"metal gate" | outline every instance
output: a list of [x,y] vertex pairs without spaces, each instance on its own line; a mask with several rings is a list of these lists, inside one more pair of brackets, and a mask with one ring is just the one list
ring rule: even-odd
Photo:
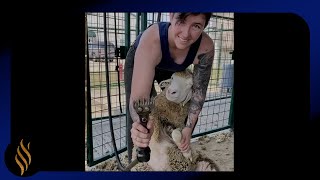
[[[93,166],[114,156],[127,150],[126,133],[126,119],[125,96],[123,74],[126,53],[129,47],[139,33],[143,31],[150,25],[158,21],[169,21],[169,13],[86,13],[86,38],[86,64],[86,156],[88,166]],[[233,31],[233,13],[213,13],[211,20],[205,30],[215,43],[215,57],[205,103],[201,112],[193,133],[193,138],[225,129],[232,128],[233,124],[232,102],[233,96],[233,63],[232,56],[234,40]],[[160,88],[155,83],[157,92],[160,92]],[[194,68],[191,64],[190,68]]]

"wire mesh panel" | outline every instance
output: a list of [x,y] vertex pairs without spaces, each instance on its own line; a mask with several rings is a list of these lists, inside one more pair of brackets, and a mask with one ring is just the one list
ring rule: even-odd
[[[87,65],[88,75],[87,80],[88,84],[87,109],[87,131],[88,165],[92,166],[115,155],[114,149],[120,152],[126,151],[126,120],[125,95],[123,73],[125,61],[122,49],[127,50],[130,44],[135,40],[137,35],[150,25],[159,21],[170,21],[169,13],[161,13],[154,12],[150,13],[104,13],[86,13],[87,55]],[[198,122],[193,133],[193,137],[230,127],[231,98],[233,83],[233,62],[232,58],[233,44],[233,13],[214,13],[205,30],[214,41],[215,45],[215,54],[212,72],[207,92],[206,101],[200,114]],[[112,138],[113,131],[116,148],[113,147]],[[161,91],[158,85],[155,81],[155,86],[158,93]],[[188,68],[193,69],[193,64]],[[109,129],[111,124],[114,129]]]
[[194,137],[211,132],[220,130],[225,128],[229,128],[230,124],[230,119],[231,99],[233,83],[233,64],[232,55],[234,47],[234,28],[233,13],[213,13],[213,16],[209,22],[208,26],[206,27],[205,32],[213,39],[215,46],[215,53],[211,75],[209,83],[206,97],[206,101],[200,114],[198,122],[193,133]]
[[[88,53],[88,61],[89,87],[90,101],[88,100],[90,104],[91,112],[88,111],[88,163],[91,165],[95,164],[104,159],[111,156],[114,151],[111,134],[110,123],[112,122],[114,136],[117,150],[126,148],[126,139],[125,100],[123,73],[124,59],[119,58],[119,48],[125,46],[125,18],[124,13],[106,13],[104,20],[103,13],[87,13],[87,32],[88,39],[87,43]],[[110,116],[112,118],[110,122]],[[107,76],[109,77],[107,81]]]

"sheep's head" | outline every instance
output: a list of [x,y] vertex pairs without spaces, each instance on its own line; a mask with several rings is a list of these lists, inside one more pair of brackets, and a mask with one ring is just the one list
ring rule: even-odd
[[176,72],[172,75],[170,80],[163,81],[165,82],[163,83],[168,83],[169,81],[169,85],[167,88],[166,94],[166,98],[170,101],[177,103],[182,103],[183,107],[191,98],[192,94],[192,86],[193,84],[192,75],[191,71],[187,70],[180,72]]

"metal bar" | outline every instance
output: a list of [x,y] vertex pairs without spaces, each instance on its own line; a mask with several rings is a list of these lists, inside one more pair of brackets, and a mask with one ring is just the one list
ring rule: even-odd
[[154,17],[155,13],[153,11],[152,16],[152,25],[154,22],[155,17],[154,19]]
[[[104,27],[103,29],[103,27],[92,26],[88,26],[88,30],[89,29],[99,30],[99,32],[103,32]],[[115,30],[115,28],[110,28],[112,27],[108,28],[110,30]],[[121,29],[119,28],[118,30],[124,31],[126,29]],[[123,33],[122,32],[122,34],[123,34]]]
[[208,30],[205,32],[214,32],[227,31],[233,31],[233,29],[218,29],[216,30]]
[[136,20],[136,35],[137,37],[140,33],[140,13],[137,13]]
[[[92,118],[92,121],[96,121],[106,119],[110,117],[108,116],[104,116],[106,117]],[[119,118],[124,116],[127,114],[121,114],[117,115],[113,115],[112,118]]]
[[228,129],[232,126],[227,125],[229,126],[226,126],[212,130],[200,133],[193,135],[192,134],[192,138],[194,138],[208,134],[220,131],[227,129]]
[[131,38],[130,33],[131,35],[130,30],[130,13],[125,13],[125,24],[126,22],[125,27],[125,43],[126,49],[129,49],[131,42]]
[[[217,79],[217,84],[219,81],[220,73],[220,69],[221,57],[222,51],[221,53],[222,47],[222,42],[223,36],[222,32],[224,31],[221,31],[220,36],[220,46],[219,44],[220,48],[219,46],[220,50],[218,60],[218,64]],[[223,23],[221,23],[221,29],[223,29]]]
[[232,130],[234,129],[234,113],[233,109],[234,99],[234,90],[233,89],[235,88],[232,88],[232,95],[230,107],[230,111],[228,124],[231,126]]
[[[89,56],[87,56],[86,59],[86,66],[87,72],[86,70],[87,82],[87,89],[86,93],[87,111],[86,123],[87,129],[87,162],[88,166],[92,166],[93,164],[93,146],[92,127],[92,116],[91,111],[92,113],[91,104],[91,96],[90,79],[90,75],[89,70],[90,72],[89,63]],[[86,39],[88,39],[88,31],[86,31]],[[88,47],[86,48],[87,52],[85,53],[89,54],[89,53]],[[86,40],[86,46],[88,46],[88,43]],[[87,27],[87,20],[85,23]]]
[[221,19],[234,20],[234,18],[221,16],[217,15],[212,15],[211,17],[221,18]]
[[[115,156],[115,153],[112,153],[100,159],[93,162],[92,164],[88,165],[90,167],[96,165],[109,159]],[[127,147],[123,148],[117,151],[120,153],[122,153],[126,151],[128,149],[126,148]]]
[[141,13],[141,32],[145,31],[147,28],[147,13]]
[[232,97],[230,96],[227,96],[223,97],[217,98],[206,100],[204,101],[207,102],[213,101],[227,99]]
[[[101,84],[99,85],[95,85],[91,86],[91,88],[95,88],[106,87],[106,84]],[[117,83],[110,83],[110,85],[111,87],[116,86],[117,86]],[[124,85],[124,82],[121,82],[121,86]]]

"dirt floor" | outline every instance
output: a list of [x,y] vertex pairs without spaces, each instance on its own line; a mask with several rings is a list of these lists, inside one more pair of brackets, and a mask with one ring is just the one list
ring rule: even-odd
[[[202,154],[203,154],[215,162],[216,166],[220,169],[217,171],[234,171],[234,136],[232,131],[228,130],[223,131],[214,133],[196,138],[192,139],[191,146],[194,150],[198,150]],[[117,161],[115,157],[103,162],[91,167],[86,166],[86,171],[120,171],[117,165]],[[130,171],[151,171],[145,163],[140,163],[133,167]],[[120,155],[120,159],[123,166],[128,166],[127,152],[125,152]]]

